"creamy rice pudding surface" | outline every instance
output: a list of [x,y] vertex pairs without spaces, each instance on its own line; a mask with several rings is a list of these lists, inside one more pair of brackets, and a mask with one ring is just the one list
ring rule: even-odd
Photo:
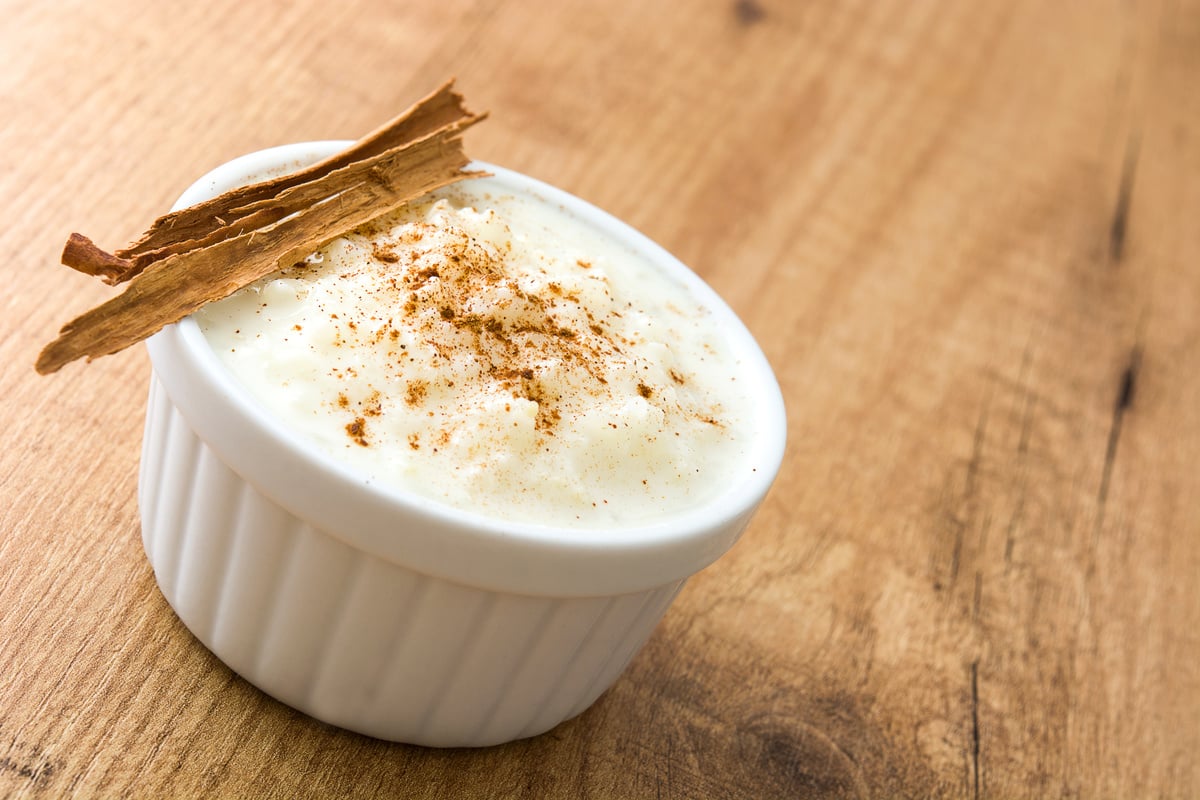
[[749,470],[749,387],[711,316],[687,288],[642,256],[554,205],[533,197],[487,191],[487,180],[449,186],[328,244],[307,259],[204,308],[195,315],[216,353],[266,408],[324,450],[378,484],[406,489],[462,509],[508,520],[565,527],[591,528],[647,524],[697,505]]

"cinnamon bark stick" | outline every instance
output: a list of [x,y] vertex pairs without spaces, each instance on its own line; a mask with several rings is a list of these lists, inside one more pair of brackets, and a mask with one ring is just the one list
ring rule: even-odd
[[209,201],[159,219],[139,241],[110,255],[79,234],[71,236],[64,251],[64,264],[112,283],[129,282],[124,292],[64,325],[58,338],[43,349],[35,365],[38,372],[46,375],[83,356],[89,360],[124,349],[213,301],[222,298],[276,270],[296,262],[331,239],[436,188],[482,173],[463,170],[469,162],[462,145],[461,133],[484,117],[469,114],[448,84],[400,116],[346,150],[299,173],[234,190]]
[[64,247],[60,263],[87,274],[99,277],[110,285],[115,285],[123,280],[134,266],[133,262],[108,253],[97,246],[87,237],[78,233],[72,233]]

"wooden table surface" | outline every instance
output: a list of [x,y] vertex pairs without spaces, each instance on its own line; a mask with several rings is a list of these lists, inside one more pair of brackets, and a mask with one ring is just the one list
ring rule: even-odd
[[[273,797],[1197,797],[1200,788],[1200,195],[1200,4],[1193,2],[792,2],[788,0],[386,3],[0,0],[0,271],[0,797]],[[544,736],[487,750],[440,751],[390,744],[330,728],[271,700],[226,669],[181,626],[159,593],[141,547],[135,490],[149,363],[142,347],[46,378],[33,374],[34,356],[64,322],[111,291],[56,264],[66,234],[76,229],[113,248],[131,240],[199,174],[241,153],[291,141],[359,136],[450,76],[490,120],[468,136],[469,153],[552,182],[623,217],[687,261],[742,314],[774,365],[787,399],[791,433],[781,476],[739,545],[689,584],[625,675],[592,709]]]

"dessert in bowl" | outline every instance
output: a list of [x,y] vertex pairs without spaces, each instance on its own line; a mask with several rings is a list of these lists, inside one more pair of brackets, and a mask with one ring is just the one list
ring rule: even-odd
[[[163,593],[188,628],[226,664],[264,691],[318,719],[379,738],[435,746],[480,746],[536,735],[583,711],[617,679],[687,579],[732,547],[765,495],[782,461],[786,425],[780,392],[765,357],[733,312],[690,270],[642,235],[579,199],[517,173],[476,163],[494,175],[450,186],[322,247],[317,253],[161,331],[147,342],[154,366],[139,487],[145,547]],[[304,166],[345,148],[346,142],[314,142],[275,148],[232,161],[199,180],[176,203],[180,209],[242,184]]]

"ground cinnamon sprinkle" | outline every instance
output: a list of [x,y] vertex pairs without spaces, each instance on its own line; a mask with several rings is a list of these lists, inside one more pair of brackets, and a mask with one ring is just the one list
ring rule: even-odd
[[421,380],[416,380],[408,383],[406,388],[405,399],[408,405],[413,406],[419,406],[428,393],[428,383]]
[[353,421],[347,424],[345,428],[348,435],[354,442],[361,446],[365,447],[369,446],[366,434],[366,421],[361,417],[356,417]]
[[[475,363],[476,379],[491,382],[509,392],[513,398],[538,403],[534,427],[548,436],[571,410],[561,392],[548,391],[538,377],[539,369],[548,364],[571,364],[584,379],[583,395],[608,394],[606,373],[613,358],[621,353],[621,348],[601,325],[593,322],[575,330],[580,297],[552,280],[538,293],[523,283],[506,262],[511,248],[487,248],[464,232],[435,231],[436,226],[422,222],[399,241],[373,244],[372,257],[391,266],[400,261],[393,248],[402,243],[433,242],[441,253],[415,252],[407,265],[398,265],[396,277],[378,283],[379,304],[398,309],[403,326],[449,361]],[[430,383],[424,379],[406,380],[406,345],[395,356],[393,377],[404,382],[404,402],[412,408],[421,405],[431,393]],[[353,320],[344,320],[336,342],[342,347],[351,341],[357,326]],[[649,400],[656,393],[644,383],[638,383],[638,393]],[[347,434],[357,441],[362,431],[353,425],[347,427]],[[392,343],[401,338],[400,330],[392,328],[388,337]],[[439,262],[429,266],[430,256]]]

